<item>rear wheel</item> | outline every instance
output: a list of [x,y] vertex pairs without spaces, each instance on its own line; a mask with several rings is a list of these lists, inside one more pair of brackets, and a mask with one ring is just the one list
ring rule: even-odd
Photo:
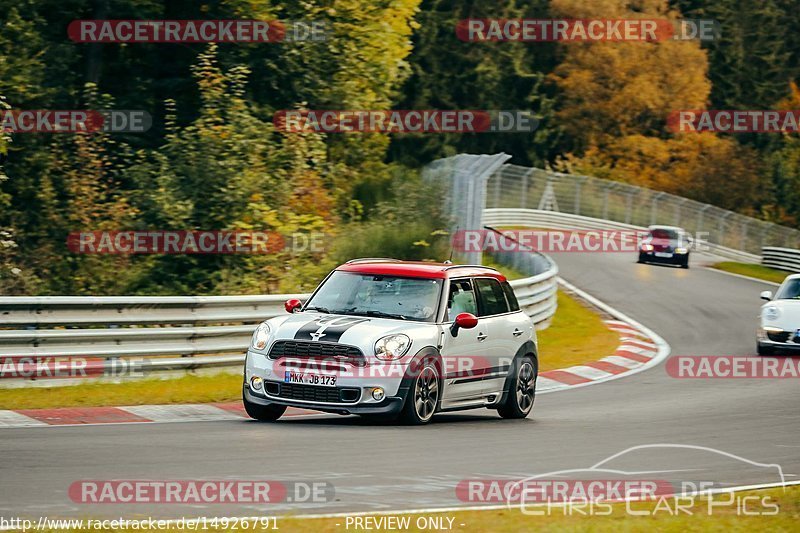
[[410,387],[406,401],[399,418],[401,422],[411,425],[420,425],[428,423],[434,415],[439,403],[441,387],[439,371],[433,359],[427,359],[420,365],[419,370]]
[[274,404],[262,405],[250,402],[245,398],[243,398],[243,402],[246,413],[253,419],[265,422],[270,422],[278,420],[283,415],[286,410],[286,406]]
[[498,412],[501,417],[508,419],[521,419],[527,417],[532,410],[533,405],[535,398],[535,390],[538,371],[536,360],[530,356],[524,356],[518,360],[515,368],[516,372],[508,381],[506,387],[506,398],[503,404],[498,407]]

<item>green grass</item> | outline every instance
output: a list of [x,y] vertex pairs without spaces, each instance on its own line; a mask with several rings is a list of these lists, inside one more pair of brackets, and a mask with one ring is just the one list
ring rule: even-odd
[[579,301],[559,290],[558,297],[558,309],[548,329],[537,332],[539,347],[541,371],[563,368],[601,359],[614,353],[619,344],[619,335],[608,329],[599,315]]
[[99,382],[48,388],[0,389],[0,409],[25,409],[65,407],[135,405],[154,404],[200,403],[236,401],[241,399],[242,376],[240,372],[199,376],[187,376],[170,379],[145,379],[120,383],[105,383]]
[[[566,531],[606,533],[662,531],[672,533],[718,531],[723,532],[748,532],[755,531],[788,532],[797,531],[800,520],[800,487],[735,493],[730,505],[715,505],[709,514],[708,500],[698,497],[691,506],[686,499],[683,512],[670,513],[676,508],[674,499],[668,497],[657,501],[630,504],[630,509],[648,514],[639,516],[629,515],[625,504],[616,504],[601,509],[607,515],[591,514],[582,515],[574,507],[571,514],[562,508],[554,507],[543,515],[537,516],[523,514],[519,509],[513,509],[401,515],[410,517],[408,531],[424,531],[417,527],[417,518],[443,517],[445,526],[452,518],[452,531],[474,531],[503,533],[537,531]],[[276,520],[277,530],[304,533],[321,533],[366,530],[350,524],[348,528],[345,517],[310,519],[283,517]],[[765,514],[777,505],[777,513],[771,516],[765,515],[745,516],[737,512],[737,502],[744,502],[750,511],[759,510]],[[726,500],[729,495],[716,495],[713,500],[718,504]],[[56,531],[87,531],[73,528],[64,528]],[[231,527],[219,527],[216,531],[233,531]],[[134,531],[134,529],[111,529],[103,531]],[[178,531],[178,528],[167,528],[160,531]],[[236,531],[242,531],[242,525],[238,523]],[[385,531],[388,529],[378,529],[373,525],[374,530]]]
[[790,273],[756,264],[743,263],[726,261],[713,264],[711,267],[727,272],[738,274],[763,280],[777,283],[781,283]]
[[[693,506],[686,505],[687,513],[670,514],[663,505],[656,510],[656,502],[630,504],[631,509],[642,512],[648,511],[649,516],[634,516],[627,513],[625,504],[613,504],[607,516],[584,516],[575,511],[570,516],[561,508],[552,508],[549,515],[539,516],[524,515],[519,509],[457,512],[426,515],[413,514],[408,531],[422,531],[415,527],[416,516],[436,516],[453,518],[453,530],[468,531],[490,531],[500,533],[538,531],[582,531],[598,533],[641,532],[654,531],[676,533],[691,531],[749,532],[754,531],[786,532],[797,531],[800,518],[800,487],[790,487],[785,490],[779,489],[738,493],[740,499],[745,497],[768,498],[768,504],[777,504],[780,508],[775,516],[745,516],[737,514],[737,505],[713,507],[709,516],[707,499],[697,498]],[[323,519],[294,519],[278,520],[278,527],[295,532],[316,532],[321,533],[345,530],[344,518],[327,518]],[[766,506],[761,507],[756,500],[747,500],[748,508],[767,510]],[[719,503],[729,496],[717,495],[714,501]],[[670,498],[665,500],[674,509],[674,501]]]

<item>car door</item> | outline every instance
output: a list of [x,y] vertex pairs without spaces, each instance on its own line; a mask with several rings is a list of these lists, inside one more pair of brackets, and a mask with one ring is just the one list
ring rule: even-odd
[[478,327],[486,337],[482,342],[482,352],[487,359],[488,368],[482,383],[482,390],[484,395],[492,395],[502,393],[512,358],[517,350],[513,348],[512,335],[514,327],[511,320],[516,313],[511,313],[509,305],[503,287],[497,279],[490,277],[481,277],[474,280],[476,291],[478,295],[479,323]]
[[445,385],[442,396],[443,406],[481,397],[484,387],[482,381],[489,365],[488,358],[482,356],[487,338],[487,325],[480,322],[477,327],[470,329],[459,329],[456,335],[452,335],[452,325],[456,316],[461,313],[471,313],[477,317],[479,313],[476,293],[471,278],[450,279],[444,329],[444,340],[441,352],[444,367]]

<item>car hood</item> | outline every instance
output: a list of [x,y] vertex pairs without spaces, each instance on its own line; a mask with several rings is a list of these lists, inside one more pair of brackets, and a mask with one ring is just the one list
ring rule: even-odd
[[395,333],[404,333],[412,339],[412,348],[421,348],[428,341],[434,338],[440,327],[435,324],[413,321],[351,315],[330,314],[307,311],[268,321],[276,330],[273,336],[273,340],[290,340],[337,343],[360,347],[366,356],[373,353],[375,341],[387,335]]
[[[780,299],[765,303],[762,307],[760,315],[762,319],[762,324],[766,326],[778,327],[786,331],[795,331],[800,328],[800,299],[790,299],[780,300]],[[769,319],[767,311],[771,308],[775,308],[778,310],[777,317]]]

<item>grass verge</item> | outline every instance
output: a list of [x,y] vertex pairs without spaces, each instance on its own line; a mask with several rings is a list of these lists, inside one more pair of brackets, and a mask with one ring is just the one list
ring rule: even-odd
[[[190,375],[173,379],[148,379],[118,383],[90,383],[52,388],[0,389],[0,409],[21,409],[158,404],[199,403],[238,401],[241,397],[241,375],[238,371],[234,373],[197,376]],[[606,327],[599,315],[565,293],[558,291],[558,309],[550,327],[538,333],[541,371],[567,367],[599,359],[613,353],[618,344],[618,336]],[[510,272],[501,267],[508,277],[522,277],[522,274]]]
[[[709,505],[705,498],[697,498],[694,505],[687,505],[684,513],[671,514],[662,502],[634,503],[629,505],[631,509],[648,515],[631,516],[627,513],[625,504],[616,504],[609,506],[611,510],[607,516],[582,515],[580,511],[573,509],[571,514],[564,508],[551,508],[549,514],[543,509],[544,516],[525,515],[519,509],[490,511],[471,511],[424,515],[411,515],[409,531],[423,531],[415,525],[418,517],[439,517],[452,518],[453,529],[465,531],[518,532],[537,531],[583,531],[616,533],[622,531],[661,531],[665,532],[710,531],[796,531],[800,512],[800,487],[788,487],[785,492],[781,489],[744,492],[735,494],[730,505],[715,505],[727,500],[731,495],[715,495],[711,515],[708,511]],[[278,521],[279,527],[299,532],[329,532],[345,530],[345,518],[328,518],[324,519],[301,519]],[[778,504],[778,512],[774,516],[745,516],[738,514],[736,502],[748,496],[757,498],[746,502],[750,511],[773,512],[767,505]],[[676,508],[672,498],[666,498],[671,510]],[[584,506],[583,513],[589,513]]]
[[789,272],[779,270],[767,267],[761,265],[726,261],[727,262],[719,262],[709,266],[713,268],[727,272],[746,276],[776,283],[781,283],[789,273]]
[[559,290],[558,297],[558,309],[548,329],[537,332],[540,356],[540,372],[577,365],[603,358],[614,353],[619,344],[619,335],[608,329],[602,319],[595,311],[588,308],[580,301]]
[[120,383],[107,383],[99,382],[47,388],[0,389],[0,409],[29,409],[44,408],[162,404],[222,402],[240,400],[242,379],[241,372],[225,373],[203,376],[187,376],[170,379],[145,379]]
[[[730,495],[715,495],[711,507],[707,498],[699,497],[692,501],[684,499],[677,503],[674,498],[667,497],[651,502],[613,504],[602,508],[596,507],[593,513],[588,512],[588,505],[568,507],[537,508],[544,514],[538,516],[526,515],[518,509],[387,515],[368,517],[299,518],[281,517],[269,522],[269,528],[276,526],[281,531],[317,533],[376,530],[380,531],[399,530],[411,532],[437,530],[436,524],[444,525],[442,529],[461,531],[488,531],[500,533],[539,531],[589,531],[597,533],[640,532],[658,531],[678,533],[700,531],[748,532],[753,531],[796,532],[800,513],[800,488],[796,487],[741,492]],[[242,530],[241,522],[234,526],[212,528],[216,531]],[[50,531],[87,531],[73,527]],[[398,520],[407,520],[407,527],[398,528]],[[134,531],[134,529],[120,529],[112,527],[106,531]],[[742,508],[752,513],[757,512],[762,514],[744,515]],[[178,528],[166,528],[159,531],[178,531]],[[643,514],[633,515],[628,513],[628,509]],[[360,528],[353,521],[361,518]],[[676,511],[676,504],[682,504],[681,510]],[[391,530],[385,526],[390,523],[395,526]],[[393,522],[376,522],[390,518]]]

